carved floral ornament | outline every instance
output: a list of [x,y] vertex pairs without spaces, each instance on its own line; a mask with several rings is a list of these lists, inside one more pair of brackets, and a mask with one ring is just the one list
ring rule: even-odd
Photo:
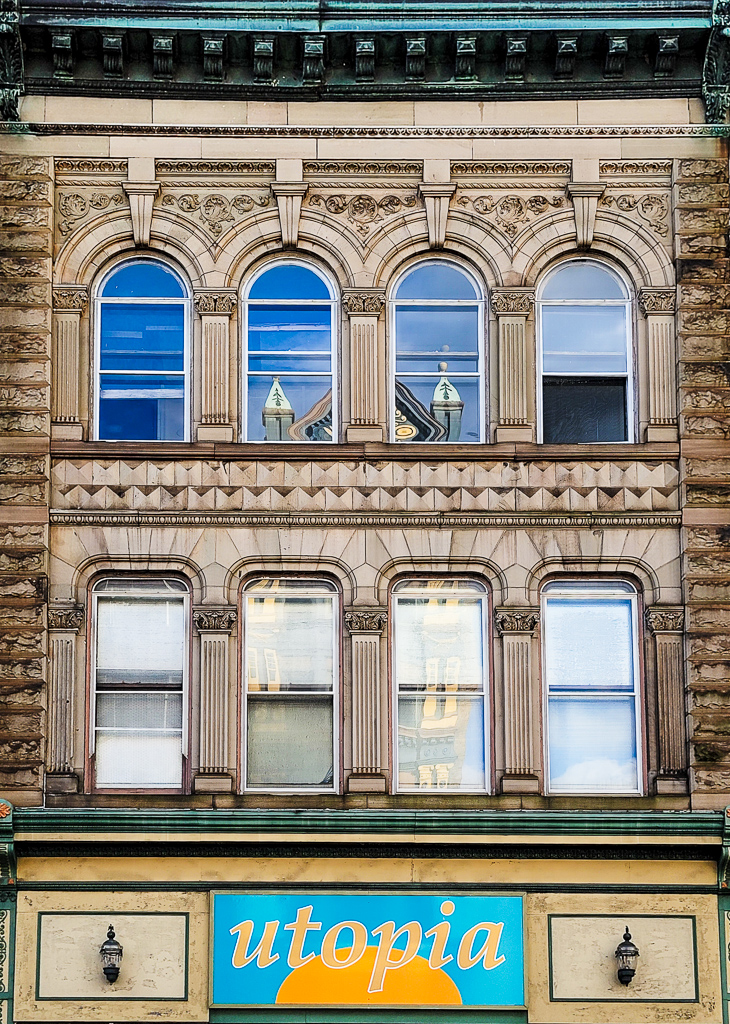
[[52,630],[72,632],[78,632],[84,624],[85,616],[85,611],[83,607],[74,606],[63,608],[50,608],[48,612],[48,629]]
[[674,314],[676,306],[676,294],[675,289],[648,288],[644,288],[639,291],[638,301],[640,309],[645,316],[652,314]]
[[636,212],[641,220],[662,237],[666,237],[669,231],[668,219],[669,209],[668,196],[656,194],[624,194],[616,195],[611,192],[606,192],[599,201],[601,207],[615,207],[622,212]]
[[193,617],[194,623],[199,632],[228,632],[235,626],[237,619],[237,613],[236,609],[228,608],[226,609],[216,609],[194,610]]
[[537,626],[539,621],[539,612],[535,610],[514,610],[502,609],[495,612],[495,621],[498,631],[501,635],[507,633],[533,633]]
[[344,618],[347,629],[352,633],[364,632],[371,633],[382,633],[386,625],[387,619],[387,613],[382,610],[369,609],[363,610],[345,612]]
[[507,289],[494,289],[490,295],[492,308],[497,315],[529,315],[532,311],[535,299],[534,289],[511,290]]
[[384,291],[359,291],[347,292],[343,293],[342,299],[343,307],[348,315],[365,314],[379,315],[385,306],[386,298]]
[[195,310],[199,315],[212,314],[225,314],[230,315],[236,310],[237,299],[235,294],[230,292],[200,291],[195,293],[193,299]]
[[495,223],[512,239],[522,226],[542,215],[552,208],[560,208],[567,205],[567,199],[563,192],[550,195],[538,194],[526,196],[516,194],[494,195],[490,193],[477,195],[459,194],[455,204],[464,208],[471,206],[475,212],[484,216]]
[[62,236],[68,235],[73,229],[77,223],[96,212],[107,210],[110,206],[115,207],[122,206],[127,201],[123,191],[105,192],[96,191],[86,194],[76,191],[59,191],[57,199],[58,219],[58,230]]
[[683,610],[655,608],[648,608],[646,611],[646,622],[649,629],[653,634],[666,633],[679,633],[683,632],[684,624],[684,614]]
[[249,213],[256,208],[264,208],[272,205],[273,200],[270,194],[262,193],[255,195],[240,193],[230,197],[220,193],[212,193],[205,195],[198,193],[188,192],[180,195],[164,194],[161,201],[163,207],[176,207],[184,213],[195,214],[214,238],[220,237],[227,223],[235,222],[237,218]]
[[88,292],[86,288],[82,286],[72,286],[68,287],[55,287],[53,290],[53,307],[56,312],[72,312],[83,313],[88,303]]
[[374,225],[389,217],[394,216],[419,205],[419,199],[416,192],[404,195],[387,194],[379,198],[363,193],[352,196],[344,193],[337,193],[326,196],[319,193],[311,194],[305,202],[308,207],[323,208],[332,215],[346,217],[363,239],[367,237]]

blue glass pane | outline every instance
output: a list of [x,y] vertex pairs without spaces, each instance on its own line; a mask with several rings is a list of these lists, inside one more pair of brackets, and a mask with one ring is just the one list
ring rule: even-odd
[[619,278],[606,269],[593,264],[576,261],[566,264],[552,275],[546,284],[541,297],[550,300],[561,299],[624,299],[628,297],[626,290]]
[[636,792],[638,788],[635,704],[633,697],[603,699],[552,697],[548,703],[548,721],[550,776],[551,792]]
[[101,304],[101,370],[111,370],[180,371],[184,369],[184,311],[181,305],[163,305],[121,303],[117,304]]
[[400,697],[398,701],[398,778],[400,787],[427,790],[452,789],[485,789],[484,707],[482,698],[476,698],[439,694],[425,697]]
[[186,294],[178,278],[166,267],[150,261],[142,261],[137,263],[127,264],[112,274],[104,286],[102,293],[103,297],[166,298],[185,298]]
[[573,373],[594,374],[627,372],[627,335],[625,307],[597,306],[545,306],[542,310],[543,368],[545,373]]
[[184,420],[185,410],[183,377],[157,376],[133,376],[121,375],[105,375],[100,378],[99,423],[99,437],[103,440],[185,440]]
[[545,675],[549,690],[589,689],[633,691],[634,683],[633,662],[633,625],[631,601],[627,598],[560,598],[551,596],[547,605],[545,628]]
[[269,397],[275,381],[274,375],[267,374],[260,376],[248,376],[247,438],[254,441],[332,441],[332,384],[330,375],[303,377],[293,375],[278,375],[278,395],[274,398]]
[[480,438],[480,420],[479,377],[447,377],[448,382],[456,391],[446,389],[446,396],[441,394],[442,376],[437,374],[430,376],[400,376],[396,377],[394,440],[402,442],[478,442]]
[[330,372],[331,364],[331,320],[330,307],[261,305],[249,307],[249,328],[248,337],[250,370],[269,370],[275,373],[287,370]]
[[451,264],[445,263],[430,263],[419,266],[408,275],[397,288],[396,299],[474,299],[480,297],[475,288],[467,276]]
[[439,371],[439,363],[446,362],[448,370],[465,372],[478,371],[478,307],[405,306],[396,308],[397,361],[395,370],[404,372],[427,371]]
[[330,293],[323,279],[306,267],[294,263],[277,266],[263,273],[254,283],[249,294],[250,299],[331,299]]

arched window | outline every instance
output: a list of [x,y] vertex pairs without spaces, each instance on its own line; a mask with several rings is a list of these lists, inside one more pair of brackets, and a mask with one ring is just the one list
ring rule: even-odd
[[150,260],[135,260],[118,266],[104,280],[98,294],[97,342],[96,433],[100,440],[158,440],[185,441],[188,436],[188,392],[187,377],[188,293],[181,279],[165,264]]
[[331,442],[337,440],[336,403],[334,388],[334,291],[323,275],[310,266],[286,261],[265,269],[252,283],[245,304],[246,361],[244,415],[246,440],[277,442]]
[[483,338],[484,304],[480,290],[471,276],[454,264],[446,261],[428,261],[418,265],[405,275],[395,288],[391,326],[395,341],[391,437],[396,442],[478,442],[484,439],[484,404]]
[[484,792],[488,789],[487,750],[487,682],[489,674],[486,632],[488,594],[477,581],[454,579],[409,579],[395,584],[393,596],[394,643],[393,670],[395,685],[395,735],[397,788],[401,791],[438,791],[442,790]]
[[572,260],[551,273],[538,293],[541,381],[541,440],[546,443],[622,442],[632,440],[633,430],[631,364],[631,300],[627,287],[618,275],[605,266],[589,260]]
[[338,693],[339,595],[333,583],[320,579],[286,578],[262,578],[250,584],[243,593],[244,642],[243,646],[244,714],[245,737],[244,752],[245,785],[247,789],[275,790],[290,789],[331,792],[338,788],[337,754],[339,743],[336,714]]
[[638,793],[642,792],[641,721],[639,673],[637,592],[630,584],[619,580],[570,580],[552,581],[542,589],[542,611],[543,667],[546,713],[547,792],[552,793]]

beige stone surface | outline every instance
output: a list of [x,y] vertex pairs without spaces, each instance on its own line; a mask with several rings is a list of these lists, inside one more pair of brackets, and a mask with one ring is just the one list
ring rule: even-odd
[[45,118],[47,122],[108,125],[106,124],[152,124],[152,99],[112,97],[97,98],[86,96],[81,97],[65,96],[46,96],[45,101]]
[[231,125],[248,123],[248,103],[244,101],[233,101],[217,100],[213,103],[203,100],[178,100],[152,99],[152,122],[156,124],[171,125],[214,124]]

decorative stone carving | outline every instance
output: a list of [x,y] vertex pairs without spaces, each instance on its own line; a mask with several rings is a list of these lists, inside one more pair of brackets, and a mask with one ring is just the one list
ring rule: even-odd
[[456,38],[456,45],[454,75],[456,81],[473,81],[476,77],[476,57],[477,37],[471,34],[467,35],[458,34]]
[[561,79],[571,78],[574,73],[576,59],[578,51],[578,37],[574,35],[568,36],[559,35],[556,41],[555,68],[555,77]]
[[302,42],[302,76],[304,84],[318,84],[324,79],[324,61],[326,37],[322,35],[304,35]]
[[497,315],[521,314],[527,316],[531,313],[534,305],[535,296],[534,289],[494,289],[490,296],[492,308]]
[[524,80],[527,49],[527,35],[509,35],[506,40],[505,69],[505,78],[508,80]]
[[356,175],[375,175],[383,177],[396,176],[421,176],[423,171],[423,163],[418,161],[322,161],[303,161],[303,173],[310,175],[330,175],[347,178],[351,178]]
[[134,242],[137,247],[149,247],[152,221],[154,200],[160,189],[160,182],[124,182],[122,186],[127,195],[130,206]]
[[374,80],[375,70],[375,40],[374,36],[358,36],[355,40],[355,77],[357,82],[370,81]]
[[676,306],[676,291],[673,287],[671,289],[647,287],[639,290],[638,302],[641,312],[646,316],[653,314],[674,314]]
[[626,58],[628,53],[628,36],[624,35],[615,35],[611,34],[607,36],[606,45],[606,53],[604,65],[604,75],[608,78],[619,78],[624,75]]
[[539,621],[539,612],[532,610],[527,611],[513,610],[504,610],[498,610],[495,614],[495,622],[500,635],[507,633],[533,633],[537,626]]
[[160,33],[154,32],[152,36],[153,78],[158,79],[171,79],[174,71],[174,35],[167,33]]
[[423,81],[425,74],[426,52],[426,37],[422,35],[416,36],[406,36],[406,43],[405,74],[407,81]]
[[[275,175],[275,161],[218,160],[158,159],[155,162],[156,175],[160,176],[181,175],[218,175],[223,176],[238,175],[242,176],[259,175]],[[165,182],[166,187],[170,187],[169,183]]]
[[650,631],[655,635],[661,633],[682,633],[684,628],[684,612],[680,609],[667,610],[662,608],[647,608],[645,615],[647,625]]
[[193,300],[195,309],[198,314],[226,314],[230,316],[236,309],[237,297],[234,291],[196,291]]
[[348,315],[363,314],[379,315],[385,307],[386,301],[385,291],[369,290],[367,291],[344,291],[342,297],[342,304],[345,311]]
[[375,633],[381,633],[385,628],[387,621],[387,612],[380,610],[367,609],[369,610],[346,611],[344,616],[345,624],[348,630],[352,633],[360,632]]
[[55,608],[49,608],[48,615],[48,627],[49,631],[78,632],[84,624],[85,620],[85,611],[83,607],[73,606],[75,607]]
[[456,190],[456,185],[451,183],[420,183],[419,191],[425,203],[430,249],[436,249],[443,248],[446,236],[449,205],[450,201]]
[[83,313],[88,303],[88,289],[84,286],[60,286],[53,288],[53,307],[54,311]]
[[275,35],[254,35],[253,42],[253,77],[256,82],[269,82],[273,79],[275,48]]
[[270,186],[277,202],[280,222],[280,226],[283,248],[289,248],[297,247],[298,239],[299,223],[302,203],[310,185],[304,182],[275,182]]
[[466,207],[471,206],[474,211],[485,216],[494,222],[512,239],[516,236],[521,226],[542,215],[551,209],[556,209],[566,205],[566,199],[563,193],[549,195],[537,194],[527,197],[515,194],[496,195],[490,194],[473,196],[461,194],[456,201],[459,206]]
[[621,194],[605,193],[599,202],[602,207],[614,207],[623,212],[635,211],[639,215],[640,219],[662,237],[666,237],[669,232],[668,216],[669,212],[669,202],[667,197],[661,195],[651,194],[638,195],[632,194]]
[[119,207],[124,201],[124,193],[116,191],[111,193],[94,191],[89,194],[83,194],[77,191],[64,191],[58,191],[57,202],[57,229],[61,236],[67,236],[79,222],[92,215],[97,211],[102,212],[110,207]]
[[73,32],[69,29],[61,30],[51,29],[51,47],[53,58],[53,78],[68,80],[73,77]]
[[592,182],[584,183],[573,182],[568,184],[568,193],[573,203],[576,227],[577,248],[586,249],[591,247],[593,240],[598,203],[606,188],[605,183],[596,183]]
[[123,33],[113,33],[104,31],[102,35],[103,71],[105,77],[120,77],[123,73],[123,47],[124,37]]
[[[524,179],[543,179],[551,177],[568,177],[571,172],[571,163],[567,161],[456,161],[451,164],[452,176],[471,176]],[[530,180],[527,187],[534,188],[534,181]]]
[[307,198],[307,206],[315,208],[322,207],[335,216],[344,216],[364,240],[375,225],[388,218],[418,205],[416,193],[399,196],[391,193],[381,197],[376,197],[369,194],[350,195],[342,193],[326,195],[315,193]]
[[204,609],[194,610],[193,615],[193,620],[195,625],[199,632],[211,631],[218,632],[230,632],[236,624],[237,618],[237,610],[232,608],[227,608],[223,609]]
[[204,194],[190,192],[177,195],[166,192],[162,198],[162,206],[167,207],[177,206],[184,213],[195,214],[215,239],[220,238],[226,224],[235,222],[240,217],[258,208],[265,208],[271,204],[271,198],[267,193],[253,194],[241,193],[229,196],[219,192]]
[[[121,160],[77,158],[55,158],[55,170],[57,177],[61,175],[84,174],[111,174],[126,175],[128,165],[126,159]],[[120,196],[120,201],[124,199]]]
[[204,34],[202,38],[203,48],[203,70],[204,78],[209,81],[222,81],[224,77],[224,66],[225,36],[221,34]]
[[654,61],[654,73],[655,77],[664,78],[673,76],[676,69],[676,64],[679,53],[679,35],[674,35],[660,34],[658,37]]
[[604,176],[636,176],[640,175],[670,177],[672,172],[672,160],[619,160],[617,161],[599,161],[599,175]]

